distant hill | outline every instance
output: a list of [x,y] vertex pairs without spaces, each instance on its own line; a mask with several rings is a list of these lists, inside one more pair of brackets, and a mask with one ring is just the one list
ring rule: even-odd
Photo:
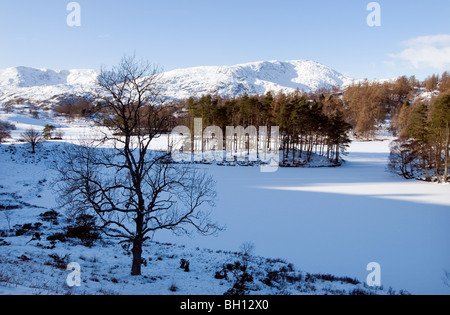
[[[250,63],[231,66],[209,66],[180,69],[163,73],[162,77],[167,96],[174,99],[179,99],[208,94],[217,94],[223,96],[237,96],[245,94],[264,94],[269,91],[276,92],[290,92],[298,89],[307,92],[316,90],[321,88],[340,87],[350,84],[353,80],[324,65],[313,61],[299,60],[291,61],[267,61]],[[20,99],[38,106],[54,105],[73,95],[83,96],[95,88],[99,72],[95,70],[59,70],[39,69],[24,67],[17,67],[0,70],[0,102],[4,103],[10,101]]]

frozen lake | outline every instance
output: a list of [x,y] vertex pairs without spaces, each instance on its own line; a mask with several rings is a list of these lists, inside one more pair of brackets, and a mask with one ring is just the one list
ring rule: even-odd
[[389,154],[389,141],[379,142],[354,142],[350,147],[346,165],[340,168],[282,169],[272,174],[261,174],[258,167],[224,167],[214,166],[209,169],[217,181],[218,200],[213,218],[228,228],[217,237],[176,237],[164,232],[156,235],[155,240],[183,244],[196,247],[237,251],[243,242],[253,242],[256,246],[255,254],[269,257],[286,259],[297,267],[311,273],[323,273],[355,277],[364,283],[369,272],[365,269],[370,262],[379,262],[382,269],[382,284],[386,288],[391,286],[396,290],[404,289],[414,294],[450,294],[450,289],[443,284],[444,270],[450,270],[450,185],[440,185],[415,181],[407,181],[386,171],[387,161]]

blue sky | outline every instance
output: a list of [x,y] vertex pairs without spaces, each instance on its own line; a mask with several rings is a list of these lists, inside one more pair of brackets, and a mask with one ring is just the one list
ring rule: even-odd
[[450,1],[444,0],[413,1],[397,0],[376,1],[381,5],[381,27],[368,27],[367,22],[369,0],[275,0],[230,0],[224,1],[208,0],[133,0],[123,1],[79,0],[81,11],[81,27],[69,27],[65,21],[69,13],[66,8],[70,1],[62,0],[0,0],[0,68],[19,66],[59,69],[111,67],[125,54],[135,54],[160,66],[165,70],[206,65],[226,65],[265,60],[308,59],[318,61],[354,78],[385,78],[403,75],[415,75],[421,79],[434,73],[440,73],[450,69]]

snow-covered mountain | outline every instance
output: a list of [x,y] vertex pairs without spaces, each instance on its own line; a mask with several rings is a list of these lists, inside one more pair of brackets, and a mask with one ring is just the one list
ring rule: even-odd
[[168,84],[168,94],[177,98],[185,98],[193,95],[216,94],[223,96],[233,96],[245,94],[263,94],[270,91],[277,92],[283,91],[284,92],[294,91],[298,89],[302,91],[309,91],[336,86],[342,86],[350,83],[352,80],[326,66],[313,61],[296,60],[287,62],[271,61],[250,63],[231,66],[221,66],[199,67],[171,71],[163,74]]
[[[286,62],[270,61],[250,63],[231,66],[220,66],[198,67],[175,70],[163,73],[162,77],[168,97],[178,99],[204,95],[209,93],[224,96],[233,96],[246,94],[263,94],[269,91],[278,92],[288,92],[298,90],[309,91],[336,86],[343,86],[351,83],[352,79],[348,78],[328,67],[313,61],[295,60]],[[93,70],[58,70],[38,69],[23,67],[17,67],[0,70],[0,102],[4,103],[13,100],[21,99],[38,106],[53,105],[73,95],[84,95],[95,88],[99,71]]]
[[36,106],[43,107],[50,107],[64,101],[73,96],[84,96],[94,89],[97,81],[98,71],[92,70],[57,70],[39,69],[24,67],[17,67],[0,70],[0,103],[14,102],[21,103],[29,103]]
[[38,69],[23,67],[19,67],[15,68],[11,68],[3,70],[0,70],[0,87],[10,87],[27,88],[39,86],[45,86],[66,85],[70,86],[77,85],[92,85],[96,83],[95,79],[99,72],[92,70],[58,70]]

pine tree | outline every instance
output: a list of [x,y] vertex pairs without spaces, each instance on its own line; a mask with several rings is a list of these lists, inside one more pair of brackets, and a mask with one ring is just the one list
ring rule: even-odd
[[347,133],[352,129],[351,125],[346,122],[342,113],[338,111],[336,114],[332,115],[329,119],[328,138],[329,144],[335,151],[335,164],[339,164],[340,152],[345,150],[348,146],[351,141]]
[[444,153],[444,168],[443,177],[445,182],[449,181],[448,180],[448,172],[450,136],[450,95],[446,95],[436,101],[432,114],[431,129],[432,134],[435,145],[436,167],[436,174],[439,180],[440,175],[440,171],[442,160],[442,153]]
[[52,125],[48,125],[48,124],[44,127],[43,132],[43,136],[45,140],[50,140],[54,137],[52,137],[52,133],[56,130],[56,127]]
[[293,133],[293,123],[292,114],[295,107],[295,103],[291,100],[287,98],[284,98],[284,102],[281,105],[281,107],[277,117],[278,124],[280,128],[282,140],[283,160],[287,160],[289,155],[291,142]]
[[261,115],[262,123],[267,127],[271,126],[271,123],[273,119],[272,111],[271,111],[273,104],[274,99],[271,92],[267,92],[263,99],[262,104],[261,111]]
[[417,145],[417,151],[421,158],[422,162],[422,168],[424,169],[426,168],[428,142],[429,133],[428,128],[428,109],[425,104],[421,104],[417,109],[413,111],[409,124],[408,129],[408,135],[415,140],[415,144]]

